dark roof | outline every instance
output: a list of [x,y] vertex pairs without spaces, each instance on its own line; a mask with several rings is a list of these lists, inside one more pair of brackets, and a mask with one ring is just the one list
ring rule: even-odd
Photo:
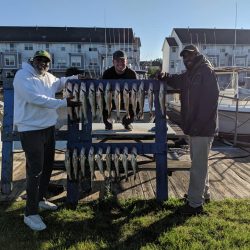
[[36,26],[34,27],[12,26],[0,26],[0,42],[57,42],[83,42],[104,43],[106,40],[106,43],[130,43],[134,42],[134,37],[132,28],[108,28],[92,27],[94,28],[86,27],[40,27]]
[[174,37],[170,37],[166,38],[166,39],[170,47],[173,46],[178,46],[178,45]]
[[174,28],[174,30],[183,44],[191,44],[189,43],[198,44],[235,44],[235,33],[236,35],[236,44],[250,44],[250,30],[242,29],[219,29],[213,28],[213,29],[191,28]]

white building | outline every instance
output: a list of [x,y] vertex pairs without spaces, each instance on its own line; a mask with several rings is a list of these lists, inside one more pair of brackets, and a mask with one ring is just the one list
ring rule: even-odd
[[103,28],[59,27],[27,27],[5,26],[0,26],[0,76],[5,77],[10,76],[14,72],[21,67],[21,63],[32,57],[37,50],[47,50],[52,56],[52,62],[50,67],[50,71],[59,76],[64,75],[66,68],[72,67],[76,67],[88,73],[92,76],[96,78],[100,77],[105,69],[112,66],[112,56],[113,52],[119,49],[123,50],[127,53],[129,63],[133,69],[139,68],[140,56],[140,38],[134,36],[132,28]]
[[[186,69],[179,54],[185,46],[189,44],[193,44],[197,46],[202,54],[206,56],[212,63],[216,67],[235,66],[246,67],[250,67],[250,30],[238,29],[223,29],[183,28],[174,28],[170,37],[165,38],[162,49],[163,55],[163,62],[162,69],[164,72],[175,73],[179,73]],[[240,75],[242,82],[247,73]]]

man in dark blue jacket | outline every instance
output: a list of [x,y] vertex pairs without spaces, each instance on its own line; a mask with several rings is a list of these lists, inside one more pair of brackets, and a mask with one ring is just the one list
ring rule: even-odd
[[180,55],[186,68],[185,72],[181,74],[168,75],[166,74],[162,79],[166,80],[168,85],[176,89],[180,89],[181,113],[182,122],[181,126],[185,134],[189,136],[190,151],[190,155],[192,163],[190,171],[190,180],[187,198],[187,202],[184,207],[179,211],[183,214],[198,214],[202,212],[204,200],[210,200],[208,169],[208,156],[214,137],[218,130],[218,105],[219,89],[216,76],[211,63],[201,54],[196,46],[192,45],[188,45],[181,51]]

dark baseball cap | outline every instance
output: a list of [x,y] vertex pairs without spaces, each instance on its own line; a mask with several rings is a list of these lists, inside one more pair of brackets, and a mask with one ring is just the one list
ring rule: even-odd
[[122,58],[127,59],[127,56],[125,52],[121,50],[118,50],[114,52],[113,55],[113,59]]
[[38,50],[40,51],[36,51],[33,57],[33,58],[40,57],[44,57],[47,58],[51,63],[51,55],[49,54],[50,53],[44,50]]
[[199,52],[199,51],[197,47],[195,45],[191,44],[186,46],[185,46],[181,52],[180,55],[182,57],[185,51],[192,52],[200,53]]

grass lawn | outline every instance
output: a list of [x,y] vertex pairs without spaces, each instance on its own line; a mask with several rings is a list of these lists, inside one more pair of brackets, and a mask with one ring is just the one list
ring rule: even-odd
[[69,210],[64,208],[62,203],[59,210],[55,212],[44,211],[40,213],[48,227],[45,231],[39,232],[34,232],[27,227],[23,222],[23,218],[24,202],[16,202],[9,204],[4,203],[0,204],[0,249],[8,250],[27,249],[31,250],[40,249],[84,249],[88,250],[97,249],[140,249],[144,250],[155,249],[221,249],[225,250],[232,249],[250,249],[250,200],[228,200],[206,204],[205,209],[206,214],[190,217],[181,216],[176,213],[176,209],[184,203],[176,199],[171,199],[162,204],[157,203],[155,200],[146,201],[142,200],[134,200],[118,201],[110,198],[102,201],[80,204],[76,210]]

